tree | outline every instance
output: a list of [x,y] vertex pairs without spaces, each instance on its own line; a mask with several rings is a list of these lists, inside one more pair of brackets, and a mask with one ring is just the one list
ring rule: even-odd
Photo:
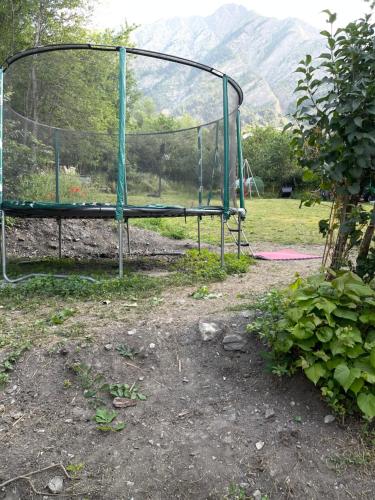
[[296,160],[291,147],[291,135],[287,133],[284,134],[279,130],[269,126],[267,127],[255,127],[247,130],[248,135],[243,142],[243,156],[248,160],[254,175],[262,178],[265,183],[266,190],[272,190],[274,193],[279,191],[282,186],[286,184],[298,185],[301,179],[302,171]]
[[294,120],[289,126],[293,129],[295,150],[306,169],[306,177],[319,179],[322,188],[330,190],[334,197],[334,204],[330,220],[321,221],[320,228],[327,237],[327,249],[326,256],[331,255],[330,267],[336,270],[348,263],[349,252],[355,247],[359,248],[357,259],[357,269],[364,269],[362,261],[368,257],[374,232],[375,208],[370,212],[361,205],[360,201],[369,183],[374,182],[375,164],[375,26],[371,21],[370,15],[349,24],[344,28],[333,30],[336,15],[326,10],[331,31],[320,32],[327,40],[327,50],[314,62],[309,54],[301,62],[296,71],[302,74],[296,89],[299,94]]
[[0,58],[1,62],[8,56],[24,49],[36,46],[54,43],[75,42],[81,41],[84,36],[84,26],[89,18],[93,2],[89,0],[3,0],[0,4],[0,30],[1,34],[0,49]]

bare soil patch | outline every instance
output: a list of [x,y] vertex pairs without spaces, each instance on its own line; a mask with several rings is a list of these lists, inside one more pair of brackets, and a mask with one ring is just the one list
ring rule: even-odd
[[[312,385],[302,377],[281,380],[265,371],[264,348],[254,336],[248,336],[245,348],[239,352],[224,351],[222,340],[224,335],[233,333],[243,335],[250,318],[246,306],[251,297],[290,282],[295,273],[309,274],[318,268],[319,261],[259,262],[245,275],[232,277],[224,282],[211,285],[210,290],[221,296],[210,300],[194,300],[191,295],[194,287],[183,287],[166,290],[157,306],[142,305],[130,311],[123,309],[121,299],[106,305],[95,303],[83,306],[80,320],[92,337],[51,343],[49,347],[30,350],[17,365],[6,388],[0,394],[0,482],[54,464],[82,464],[75,480],[64,479],[63,495],[67,498],[107,500],[230,499],[252,497],[257,489],[269,499],[373,499],[374,482],[370,464],[355,465],[347,462],[348,453],[362,448],[360,435],[339,423],[324,424],[324,416],[330,412]],[[71,368],[78,364],[92,367],[92,373],[101,373],[107,383],[137,383],[148,399],[132,407],[118,410],[118,419],[127,423],[121,432],[100,432],[92,418],[95,412],[85,397],[82,383]],[[8,485],[0,495],[8,500],[41,498],[33,493],[27,481],[21,480]],[[204,342],[198,330],[199,319],[218,322],[223,330],[212,340]],[[63,476],[61,469],[43,471],[32,478],[36,490],[48,491],[44,487],[53,476]],[[16,229],[10,248],[20,256],[28,254],[23,246],[21,227]],[[109,251],[106,245],[113,230],[109,224],[100,247],[85,245],[87,252]],[[116,349],[121,343],[140,353],[133,359],[124,358]],[[157,235],[161,240],[154,248],[178,248],[190,242],[172,242]],[[43,235],[35,236],[35,247],[48,250],[48,241],[41,241]],[[142,231],[139,235],[141,243],[154,236]],[[98,322],[97,311],[107,309],[108,313]],[[78,236],[82,242],[91,237],[89,222],[86,236]],[[243,304],[243,311],[234,312],[229,308]],[[111,403],[110,396],[103,396],[109,409]],[[90,241],[98,241],[94,234]]]

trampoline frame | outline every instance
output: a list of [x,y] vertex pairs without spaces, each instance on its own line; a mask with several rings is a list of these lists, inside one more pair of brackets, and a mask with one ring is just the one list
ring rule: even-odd
[[[130,255],[129,218],[168,217],[197,217],[198,241],[198,250],[201,250],[201,221],[203,216],[219,216],[221,225],[220,252],[221,266],[224,266],[224,224],[231,215],[237,215],[237,242],[238,258],[241,253],[241,222],[246,216],[243,191],[243,167],[239,108],[243,101],[243,91],[236,81],[214,68],[194,61],[163,53],[126,47],[85,44],[59,44],[33,48],[17,53],[7,59],[0,68],[0,197],[2,276],[5,283],[17,283],[33,277],[42,276],[51,276],[57,278],[69,278],[70,275],[37,273],[28,274],[13,279],[7,276],[6,226],[6,216],[40,218],[55,218],[58,224],[59,259],[62,255],[62,219],[81,218],[116,218],[118,229],[119,262],[118,266],[120,279],[124,276],[123,266],[124,254],[123,235],[124,221],[127,226],[128,251]],[[15,203],[3,202],[2,178],[3,166],[3,88],[4,74],[9,67],[18,60],[36,54],[64,50],[84,50],[115,51],[119,52],[119,132],[117,174],[117,205],[93,204],[71,204],[67,207],[59,204],[58,179],[56,179],[56,204],[28,203]],[[202,206],[201,192],[199,192],[199,207],[189,209],[178,206],[159,206],[155,205],[137,206],[128,205],[126,175],[126,65],[127,53],[159,59],[193,67],[212,74],[222,79],[224,164],[223,193],[223,206]],[[240,208],[230,208],[230,174],[229,115],[228,84],[234,89],[238,96],[238,107],[236,113],[236,129],[238,172],[240,191]],[[198,129],[198,147],[201,148],[201,125]],[[80,278],[95,282],[96,280],[88,276],[80,276]],[[201,168],[202,151],[199,149],[200,155],[199,164]]]

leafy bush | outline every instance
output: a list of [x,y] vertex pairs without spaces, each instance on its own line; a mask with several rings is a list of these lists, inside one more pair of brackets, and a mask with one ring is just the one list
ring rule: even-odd
[[323,396],[337,412],[343,414],[358,407],[367,420],[375,416],[375,291],[352,272],[339,273],[332,281],[325,281],[323,274],[306,279],[299,278],[284,292],[271,292],[258,306],[265,314],[248,327],[248,331],[258,331],[262,337],[266,339],[271,349],[271,363],[272,371],[280,375],[294,373],[297,369],[301,368],[309,380],[319,387]]
[[242,255],[239,260],[235,254],[225,254],[224,259],[225,266],[221,268],[220,255],[212,252],[206,249],[202,249],[201,252],[195,249],[187,252],[185,256],[177,263],[178,270],[189,274],[195,278],[205,281],[220,281],[225,279],[227,275],[241,273],[245,273],[251,263],[251,259],[247,256]]
[[[103,190],[108,184],[107,180],[97,175],[92,183],[87,184],[81,176],[77,173],[71,173],[67,174],[62,172],[60,174],[60,198],[61,202],[88,202],[103,201]],[[54,202],[56,198],[55,189],[56,191],[56,175],[53,169],[33,172],[22,176],[19,180],[17,191],[14,196],[27,201],[33,201]]]

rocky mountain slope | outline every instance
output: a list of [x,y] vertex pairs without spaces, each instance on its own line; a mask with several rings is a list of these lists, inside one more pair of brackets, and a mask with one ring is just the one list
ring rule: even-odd
[[[316,29],[302,21],[294,18],[289,18],[282,20],[262,16],[239,5],[228,4],[221,7],[209,16],[174,17],[139,27],[135,32],[135,43],[138,47],[172,54],[191,59],[207,64],[227,73],[238,81],[244,90],[245,100],[242,112],[246,121],[265,123],[278,123],[282,117],[292,109],[295,99],[293,95],[297,76],[294,72],[300,59],[308,53],[317,55],[322,50],[323,40]],[[155,86],[155,82],[160,83],[164,77],[169,84],[164,88],[172,89],[176,102],[186,98],[181,83],[181,75],[178,66],[163,76],[163,66],[155,64],[147,69],[152,72],[144,79],[146,67],[138,68],[144,90],[152,96],[163,109],[163,98],[160,94],[160,87]],[[194,109],[194,93],[200,94],[203,89],[196,88],[190,95],[192,109]],[[157,87],[159,95],[155,95]]]

